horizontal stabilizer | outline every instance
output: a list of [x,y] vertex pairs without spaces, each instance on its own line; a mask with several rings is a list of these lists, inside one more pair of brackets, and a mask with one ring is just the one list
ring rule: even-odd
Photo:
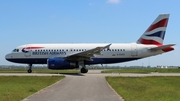
[[176,45],[174,44],[167,44],[169,45],[164,45],[157,47],[148,49],[151,50],[164,50],[162,49],[171,48],[169,47]]

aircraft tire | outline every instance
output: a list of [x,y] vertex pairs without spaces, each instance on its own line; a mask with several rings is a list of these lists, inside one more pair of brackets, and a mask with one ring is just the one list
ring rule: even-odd
[[32,73],[32,70],[30,69],[27,70],[28,73]]
[[86,68],[81,68],[81,73],[87,73],[88,71],[88,69]]

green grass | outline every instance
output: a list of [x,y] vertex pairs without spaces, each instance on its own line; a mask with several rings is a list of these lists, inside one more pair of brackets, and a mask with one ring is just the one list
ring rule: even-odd
[[[63,73],[61,74],[66,73],[79,73],[79,70],[73,70],[75,69],[71,70],[56,70],[42,69],[32,69],[32,73],[48,73],[52,74]],[[0,73],[27,73],[27,70],[23,69],[0,69]]]
[[166,73],[180,73],[180,69],[172,68],[174,69],[168,69],[154,68],[146,68],[144,69],[121,69],[107,70],[102,71],[102,73],[116,73],[114,72],[123,73],[149,73],[153,72]]
[[125,99],[125,101],[179,101],[180,99],[180,77],[106,77],[106,79],[109,83],[115,90],[117,93]]
[[64,78],[64,76],[44,76],[46,77],[42,76],[44,77],[34,76],[26,76],[28,77],[24,76],[0,76],[0,101],[19,101],[38,91],[41,89],[46,87]]

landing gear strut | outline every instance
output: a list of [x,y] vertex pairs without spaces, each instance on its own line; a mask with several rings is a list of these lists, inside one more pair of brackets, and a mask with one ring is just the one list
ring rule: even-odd
[[32,73],[32,64],[29,64],[29,69],[27,71],[28,73]]

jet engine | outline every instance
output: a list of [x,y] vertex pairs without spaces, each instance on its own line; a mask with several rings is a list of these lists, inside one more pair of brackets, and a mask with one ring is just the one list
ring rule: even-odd
[[47,65],[49,69],[54,69],[58,70],[59,69],[71,69],[78,68],[78,64],[75,62],[71,62],[66,60],[62,58],[49,58],[47,61]]

